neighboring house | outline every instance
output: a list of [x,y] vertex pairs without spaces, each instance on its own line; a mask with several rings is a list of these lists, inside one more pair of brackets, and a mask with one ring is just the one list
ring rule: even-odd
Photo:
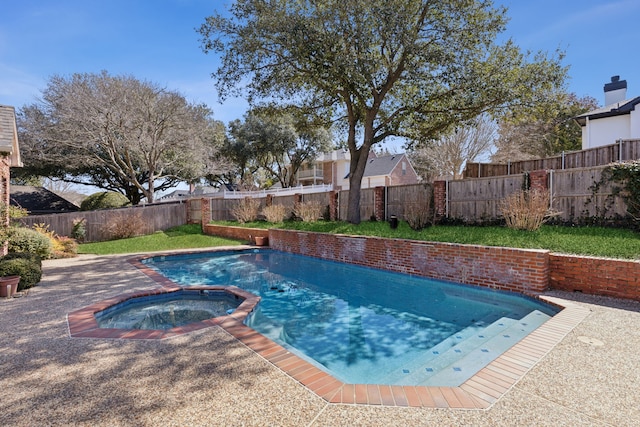
[[[347,150],[334,150],[334,151],[320,154],[313,163],[307,163],[297,171],[297,185],[332,184],[336,190],[349,190],[350,154]],[[413,184],[420,182],[418,176],[408,158],[405,154],[395,154],[376,157],[374,153],[370,153],[363,177],[361,188],[372,188],[380,186],[391,186]]]
[[42,187],[16,185],[12,185],[10,193],[10,204],[19,207],[26,209],[30,215],[37,215],[70,212],[75,212],[80,210],[78,206],[58,195]]
[[348,179],[350,160],[350,154],[348,150],[341,149],[319,154],[313,163],[307,162],[300,167],[297,172],[297,185],[333,184],[335,189],[342,189],[345,184],[348,188]]
[[613,76],[610,83],[604,84],[605,100],[605,106],[581,115],[575,118],[582,128],[582,150],[613,144],[619,139],[640,139],[640,107],[636,108],[640,102],[640,96],[633,98],[627,98],[627,80],[619,80],[619,76]]
[[187,190],[176,190],[161,197],[156,201],[161,202],[165,202],[188,199],[195,198],[199,198],[213,195],[219,193],[224,189],[228,191],[234,191],[233,186],[227,185],[220,188],[207,186],[203,186],[193,187]]

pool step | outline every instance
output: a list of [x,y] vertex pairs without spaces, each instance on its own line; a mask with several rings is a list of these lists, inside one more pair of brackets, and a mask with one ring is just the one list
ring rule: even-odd
[[[497,320],[484,328],[477,329],[470,335],[451,346],[450,342],[443,347],[442,342],[429,351],[427,358],[423,357],[415,359],[389,375],[387,379],[391,382],[410,385],[458,386],[469,378],[540,325],[550,317],[539,311],[535,311],[519,320],[504,317]],[[450,338],[456,339],[457,334]]]
[[449,337],[427,351],[421,352],[421,355],[407,362],[400,368],[393,371],[385,378],[383,383],[400,383],[404,385],[419,385],[434,373],[425,370],[428,369],[438,370],[437,366],[431,366],[435,360],[446,358],[454,360],[460,357],[463,351],[468,352],[480,345],[482,341],[488,339],[488,337],[498,334],[509,327],[516,320],[504,317],[491,323],[481,320]]
[[537,310],[517,321],[500,333],[492,336],[479,346],[468,351],[460,352],[456,360],[448,360],[444,357],[440,362],[438,371],[434,370],[423,385],[454,386],[460,385],[489,363],[514,345],[550,318],[551,317]]

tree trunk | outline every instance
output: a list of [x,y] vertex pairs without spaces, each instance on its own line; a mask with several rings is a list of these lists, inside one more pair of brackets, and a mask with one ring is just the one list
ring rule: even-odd
[[370,150],[370,144],[363,144],[363,146],[358,150],[351,152],[351,158],[349,180],[349,189],[348,204],[347,221],[353,224],[358,224],[361,222],[360,207],[360,200],[362,180],[366,166]]

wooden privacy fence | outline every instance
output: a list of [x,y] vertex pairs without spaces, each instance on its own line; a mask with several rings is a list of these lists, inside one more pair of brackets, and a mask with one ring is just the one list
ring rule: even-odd
[[501,216],[499,205],[500,201],[512,193],[522,189],[523,175],[514,175],[491,178],[472,179],[453,181],[448,182],[446,194],[445,207],[446,216],[451,218],[462,219],[471,222],[478,222],[492,220]]
[[[272,196],[271,203],[275,205],[282,205],[287,207],[292,212],[296,201],[299,200],[303,202],[308,201],[317,201],[322,205],[327,207],[330,203],[330,196],[334,192],[321,192],[317,193],[277,196],[277,195]],[[205,199],[209,203],[212,220],[223,221],[235,220],[232,211],[244,199],[218,198]],[[263,194],[258,193],[259,197],[252,197],[260,202],[259,209],[265,208],[267,201],[267,197]],[[195,199],[191,199],[188,203],[192,203]]]
[[[429,184],[422,184],[365,189],[361,190],[360,211],[361,220],[365,221],[375,216],[378,220],[387,219],[392,215],[404,220],[406,208],[410,205],[431,206],[448,218],[461,219],[467,222],[481,222],[494,221],[502,216],[500,205],[501,201],[514,192],[521,190],[525,182],[525,174],[459,180]],[[565,222],[577,222],[581,219],[595,217],[606,218],[623,217],[627,215],[625,202],[619,197],[614,197],[611,183],[603,183],[598,186],[598,191],[594,193],[595,184],[600,181],[605,166],[599,167],[533,171],[530,175],[532,187],[550,190],[550,207],[557,212],[556,218]],[[296,200],[316,200],[328,208],[336,192],[288,196],[273,196],[271,203],[285,205],[292,211]],[[241,200],[225,199],[209,199],[212,220],[234,220],[231,210]],[[341,220],[347,220],[349,191],[337,191],[336,217]],[[435,196],[434,186],[441,184],[444,190],[440,196]],[[261,207],[266,206],[266,197],[259,198]],[[535,175],[536,185],[533,185]]]
[[[604,182],[598,187],[598,191],[594,193],[594,184],[599,183],[606,166],[596,167],[546,171],[547,176],[543,185],[550,193],[550,206],[557,214],[555,218],[567,222],[575,222],[581,218],[599,217],[606,218],[623,217],[627,214],[626,209],[626,203],[619,197],[613,197],[613,184]],[[500,201],[512,193],[523,188],[524,174],[514,175],[475,179],[468,179],[448,182],[446,208],[447,216],[451,218],[458,218],[473,222],[495,219],[501,217],[500,206]]]
[[559,212],[559,216],[563,221],[572,222],[577,219],[582,218],[596,217],[613,218],[617,216],[623,217],[627,215],[627,206],[621,197],[613,197],[613,184],[605,182],[600,185],[597,192],[593,190],[594,184],[600,182],[605,166],[602,167],[549,171],[549,186],[552,202],[552,208]]
[[561,155],[547,158],[524,161],[510,162],[506,164],[480,163],[467,163],[463,174],[463,178],[477,178],[510,175],[514,175],[537,170],[562,170],[578,168],[585,168],[603,166],[614,162],[640,159],[640,139],[620,140],[615,144],[573,152],[563,152]]
[[112,209],[43,215],[28,216],[20,220],[23,224],[30,227],[36,224],[47,224],[50,230],[61,236],[72,236],[73,224],[74,220],[81,218],[86,219],[86,230],[85,241],[99,241],[104,240],[108,237],[105,232],[105,227],[113,221],[120,220],[125,220],[136,214],[141,217],[144,229],[140,229],[140,234],[150,234],[156,231],[163,230],[176,226],[187,224],[187,204],[181,201],[160,204]]

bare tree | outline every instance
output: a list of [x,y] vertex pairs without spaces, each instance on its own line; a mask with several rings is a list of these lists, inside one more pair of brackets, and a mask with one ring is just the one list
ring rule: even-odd
[[534,106],[512,110],[511,114],[504,117],[499,126],[499,137],[496,142],[496,151],[490,159],[494,162],[505,163],[509,161],[527,160],[552,156],[563,151],[581,150],[581,127],[575,122],[574,117],[599,107],[596,99],[589,97],[578,97],[574,94],[560,90],[553,93],[546,99]]
[[98,74],[75,74],[69,78],[54,76],[43,93],[41,102],[24,108],[20,114],[21,148],[26,168],[23,172],[97,187],[122,193],[135,205],[144,198],[153,203],[155,192],[173,187],[182,181],[192,181],[202,176],[215,167],[215,156],[224,131],[220,124],[211,119],[211,112],[206,106],[190,104],[180,94],[131,77],[110,75],[104,72]]
[[444,135],[440,139],[431,142],[415,150],[411,154],[412,163],[417,170],[425,180],[431,180],[440,176],[449,176],[460,180],[465,163],[474,161],[480,156],[489,154],[497,135],[497,128],[495,122],[485,115],[481,115],[469,124],[463,125]]

